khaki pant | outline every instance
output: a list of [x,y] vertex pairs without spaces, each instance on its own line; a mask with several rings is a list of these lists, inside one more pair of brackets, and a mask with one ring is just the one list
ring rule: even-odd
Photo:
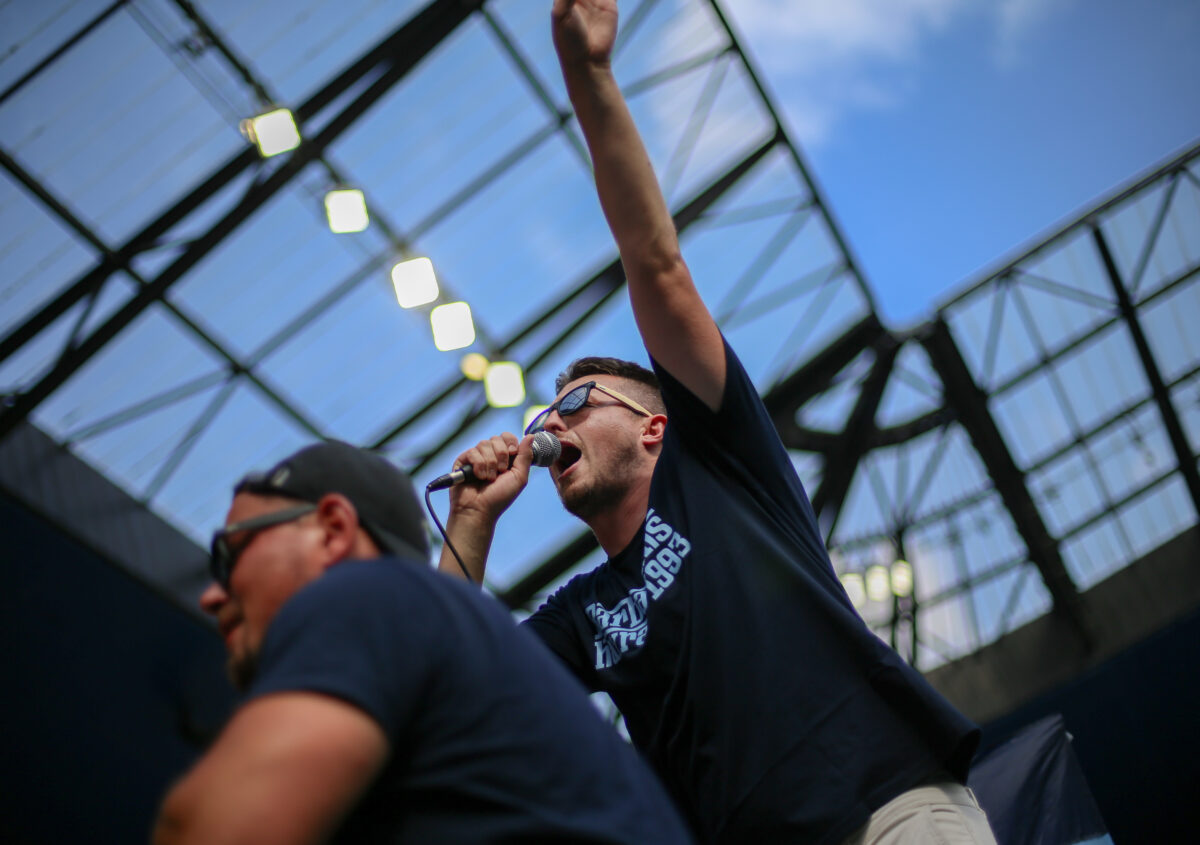
[[927,784],[904,792],[874,812],[864,826],[843,841],[842,845],[955,845],[996,845],[995,837],[988,824],[985,813],[970,790],[955,782],[946,781]]

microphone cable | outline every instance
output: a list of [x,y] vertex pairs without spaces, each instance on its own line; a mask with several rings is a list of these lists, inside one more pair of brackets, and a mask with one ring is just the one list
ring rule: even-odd
[[[435,479],[426,485],[424,497],[427,509],[432,520],[443,538],[444,544],[450,550],[468,582],[477,583],[468,570],[463,560],[452,543],[431,502],[431,493],[436,490],[446,489],[473,478],[469,464]],[[548,467],[558,460],[561,454],[561,443],[556,436],[548,432],[542,430],[534,433],[532,445],[532,465]]]

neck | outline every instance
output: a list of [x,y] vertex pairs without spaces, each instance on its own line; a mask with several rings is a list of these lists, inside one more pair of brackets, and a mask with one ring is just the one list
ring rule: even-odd
[[631,486],[624,496],[617,504],[601,513],[589,518],[586,522],[608,557],[611,558],[621,552],[635,536],[643,524],[648,507],[650,484],[652,474],[648,473]]

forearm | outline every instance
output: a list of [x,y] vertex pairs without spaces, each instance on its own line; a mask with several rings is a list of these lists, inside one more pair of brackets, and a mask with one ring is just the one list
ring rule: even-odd
[[667,275],[683,265],[675,226],[664,199],[646,149],[609,65],[589,62],[564,63],[562,67],[567,90],[593,161],[594,175],[601,206],[619,249],[626,273],[632,283]]
[[[485,574],[487,559],[494,536],[495,521],[473,515],[451,514],[447,521],[446,530],[448,541],[443,547],[439,561],[438,569],[442,573],[461,578],[467,575],[476,583],[482,584]],[[451,550],[451,544],[462,561],[462,567]]]
[[286,845],[300,845],[318,842],[324,838],[323,831],[313,827],[298,829],[282,807],[263,807],[261,813],[249,814],[239,811],[239,807],[221,806],[216,802],[208,800],[186,781],[173,790],[162,806],[153,831],[153,845],[209,845],[214,842]]
[[718,329],[701,298],[681,254],[678,234],[640,136],[607,61],[562,60],[564,79],[592,157],[597,190],[603,210],[618,247],[628,283],[633,313],[648,352],[712,409],[720,407],[725,375],[724,347]]
[[382,728],[362,710],[341,700],[310,692],[285,692],[255,698],[238,710],[208,753],[171,790],[162,805],[153,833],[155,845],[208,845],[212,843],[253,843],[257,845],[302,845],[326,841],[359,800],[388,759],[389,745]]

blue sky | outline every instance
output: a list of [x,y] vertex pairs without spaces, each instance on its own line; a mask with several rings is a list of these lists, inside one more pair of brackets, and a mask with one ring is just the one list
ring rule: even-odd
[[726,4],[806,156],[891,325],[904,327],[927,317],[937,303],[1022,244],[1068,220],[1115,187],[1200,138],[1200,4],[1192,0],[999,0],[985,4],[956,0],[739,0]]

